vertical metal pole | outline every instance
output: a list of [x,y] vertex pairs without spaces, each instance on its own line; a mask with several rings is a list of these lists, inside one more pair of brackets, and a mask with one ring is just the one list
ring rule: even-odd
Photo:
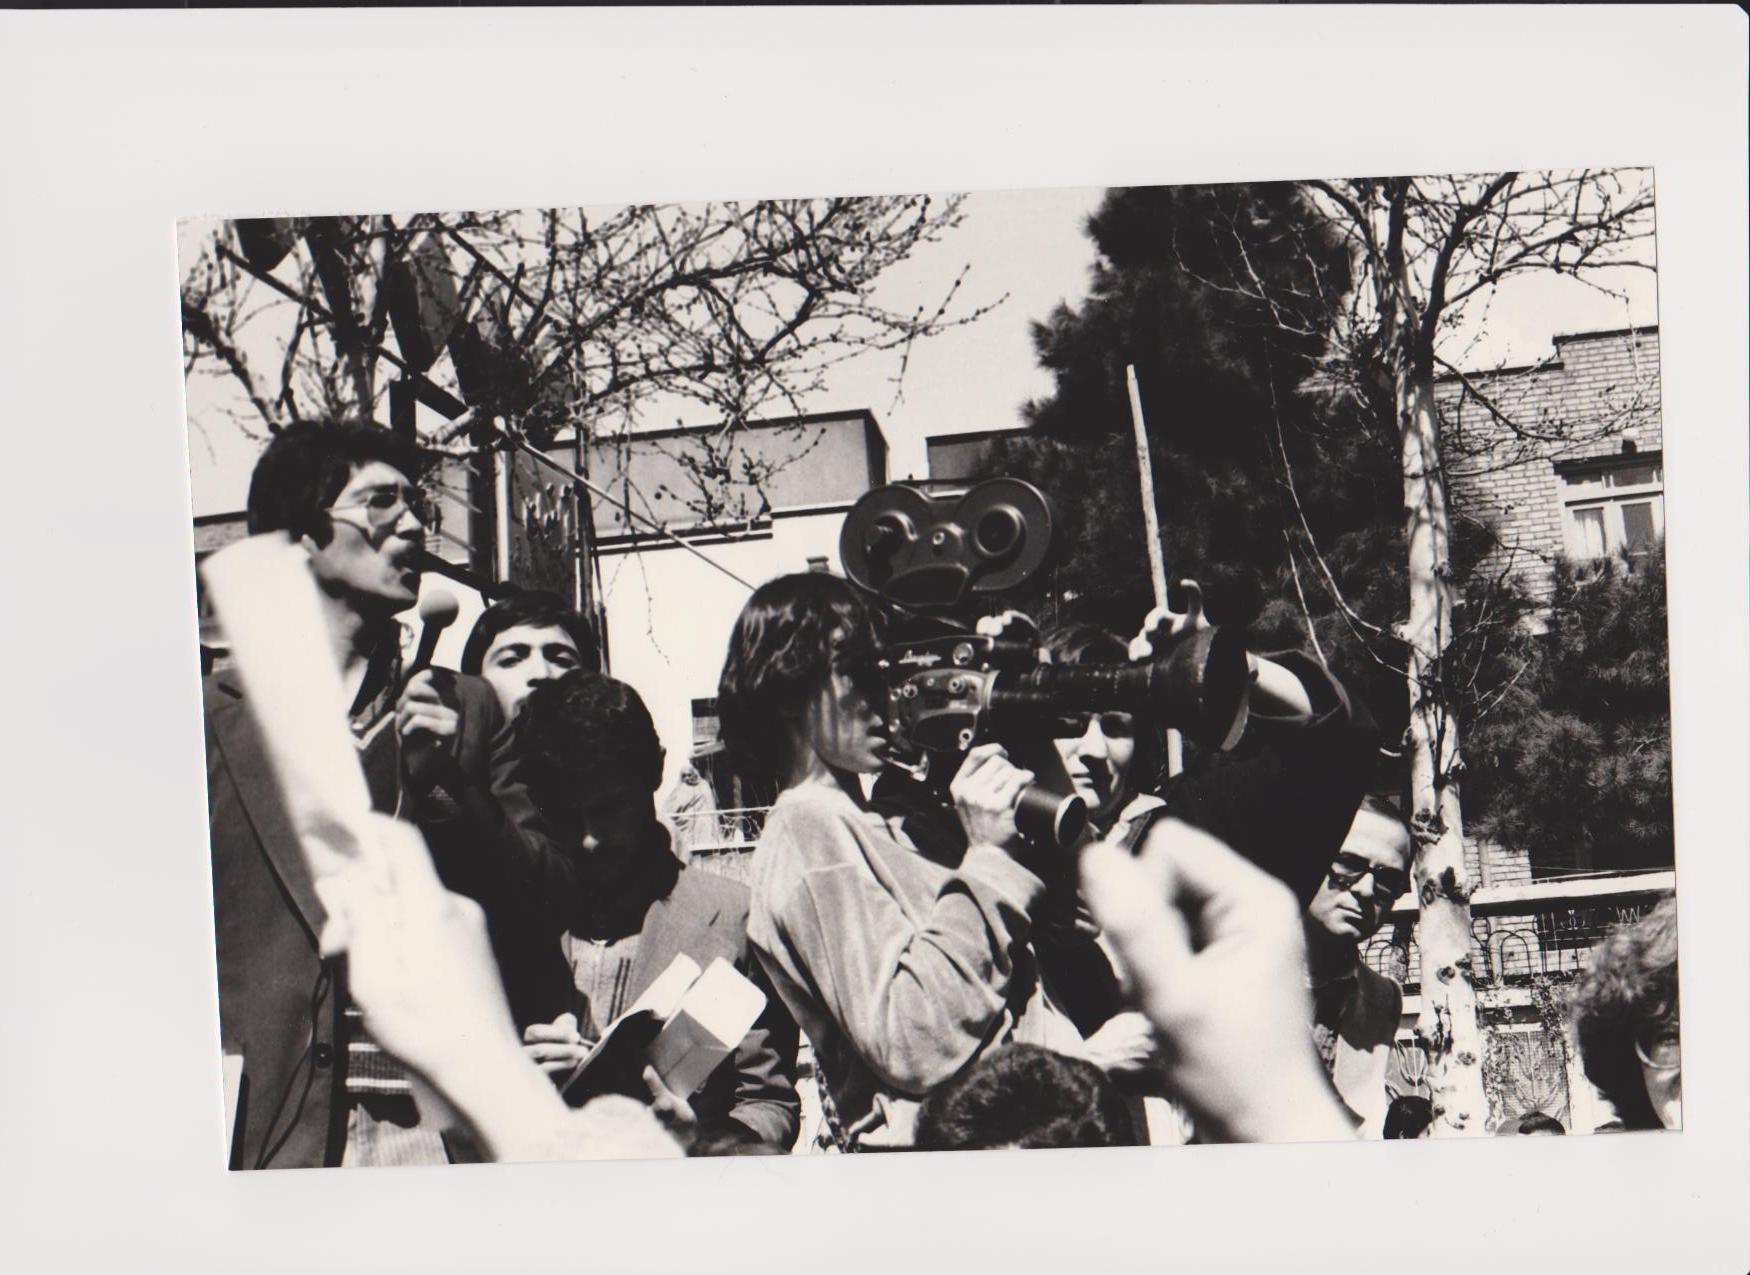
[[[574,482],[570,486],[578,521],[577,593],[576,610],[587,618],[595,633],[602,671],[611,674],[611,656],[604,599],[601,592],[600,560],[593,522],[593,493],[587,485]],[[578,475],[588,479],[589,463],[588,438],[580,421],[574,426],[575,440],[574,471]]]
[[[1138,465],[1142,507],[1152,583],[1156,606],[1164,610],[1168,603],[1168,592],[1161,535],[1152,472],[1152,463],[1140,398],[1140,391],[1134,365],[1126,365],[1126,377]],[[1183,770],[1183,743],[1178,730],[1167,730],[1166,735],[1166,765],[1169,778],[1178,774]]]
[[501,584],[510,582],[510,568],[511,550],[510,538],[512,485],[510,476],[515,454],[508,450],[499,450],[490,454],[493,467],[494,499],[493,557],[495,578]]
[[417,430],[415,393],[412,381],[404,375],[390,382],[388,397],[391,429],[399,436],[410,442],[416,441]]

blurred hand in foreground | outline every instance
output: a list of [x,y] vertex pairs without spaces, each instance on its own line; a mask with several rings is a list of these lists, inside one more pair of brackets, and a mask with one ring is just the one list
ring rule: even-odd
[[465,1130],[493,1159],[553,1158],[560,1150],[570,1112],[540,1070],[522,1054],[479,905],[442,887],[421,835],[412,825],[374,814],[358,830],[368,843],[346,868],[318,879],[314,885],[328,915],[322,938],[323,955],[346,955],[349,990],[374,1041],[400,1061],[462,1122]]
[[1142,1078],[1155,1070],[1157,1039],[1155,1029],[1146,1015],[1132,1011],[1114,1015],[1093,1032],[1083,1043],[1084,1056],[1115,1079]]
[[1287,888],[1239,856],[1218,839],[1169,817],[1154,824],[1135,858],[1113,843],[1095,842],[1084,851],[1081,864],[1083,890],[1095,918],[1120,957],[1131,997],[1161,1033],[1161,1054],[1169,1083],[1210,1137],[1230,1141],[1342,1140],[1355,1136],[1311,1044],[1301,911]]

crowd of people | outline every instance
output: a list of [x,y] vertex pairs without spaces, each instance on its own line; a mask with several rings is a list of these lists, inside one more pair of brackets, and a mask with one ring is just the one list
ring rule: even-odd
[[[259,460],[249,489],[249,532],[282,534],[305,548],[351,708],[350,726],[375,810],[361,864],[316,878],[293,830],[244,687],[223,667],[204,680],[221,1028],[225,1052],[240,1060],[230,1151],[233,1167],[412,1164],[478,1159],[786,1153],[799,1144],[798,1056],[806,1049],[823,1115],[818,1143],[844,1152],[1419,1136],[1438,1115],[1417,1110],[1393,1070],[1402,991],[1360,957],[1411,883],[1412,837],[1399,802],[1377,789],[1380,738],[1367,709],[1317,661],[1296,653],[1251,656],[1250,714],[1237,745],[1194,773],[1165,777],[1159,730],[1125,711],[1063,717],[1024,767],[997,741],[971,747],[942,794],[891,767],[878,617],[863,592],[825,571],[786,574],[754,590],[727,640],[718,698],[724,744],[738,765],[776,785],[746,886],[689,862],[689,842],[717,808],[697,774],[659,802],[665,755],[638,691],[604,674],[590,625],[555,597],[517,594],[492,603],[473,627],[456,670],[405,667],[401,615],[414,603],[424,562],[421,457],[403,437],[366,423],[307,423],[279,432]],[[1599,948],[1576,995],[1575,1035],[1589,1074],[1626,1128],[1672,1127],[1679,1118],[1675,919],[1670,903]],[[680,958],[728,965],[758,990],[764,1009],[697,1088],[675,1087],[655,1065],[586,1071],[603,1038]],[[1194,589],[1183,611],[1157,610],[1132,641],[1082,624],[1037,636],[1056,663],[1113,664],[1149,657],[1205,623]],[[1017,801],[1037,781],[1082,797],[1089,826],[1073,846],[1040,845],[1016,828]],[[1555,1133],[1522,1112],[1500,1127]]]

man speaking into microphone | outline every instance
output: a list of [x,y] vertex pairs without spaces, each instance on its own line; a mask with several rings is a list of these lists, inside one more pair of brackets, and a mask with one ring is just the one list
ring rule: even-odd
[[[528,800],[512,779],[509,725],[490,687],[478,677],[404,665],[401,616],[416,602],[424,553],[425,502],[417,483],[424,463],[416,448],[384,428],[364,423],[302,422],[277,433],[254,467],[248,498],[249,533],[282,532],[306,551],[350,711],[350,724],[374,807],[419,826],[447,887],[476,898],[486,910],[514,1008],[520,953],[538,940],[524,933],[522,883],[540,878],[528,861],[540,848],[518,831]],[[407,1083],[350,1024],[343,965],[321,960],[317,942],[324,918],[305,860],[277,790],[262,739],[235,675],[221,671],[203,680],[221,1027],[224,1051],[242,1062],[232,1133],[232,1166],[246,1168],[441,1162],[446,1156],[437,1130],[422,1127]],[[428,660],[442,609],[425,617],[429,630],[414,665]]]

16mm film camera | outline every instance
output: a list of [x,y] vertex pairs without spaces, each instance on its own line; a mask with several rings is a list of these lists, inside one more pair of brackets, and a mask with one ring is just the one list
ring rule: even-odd
[[[943,495],[900,483],[869,491],[848,513],[840,538],[840,558],[850,579],[885,603],[884,660],[893,761],[919,778],[946,778],[956,767],[936,762],[992,738],[1023,754],[1048,745],[1053,725],[1063,717],[1102,711],[1128,711],[1156,729],[1176,729],[1212,747],[1229,738],[1246,711],[1250,683],[1246,653],[1240,640],[1216,627],[1188,633],[1155,659],[1118,666],[1055,666],[1037,644],[978,632],[976,612],[1031,583],[1051,560],[1053,516],[1044,494],[1021,480],[998,478]],[[1081,799],[1038,782],[1023,795],[1016,819],[1022,832],[1037,842],[1062,846],[1075,842],[1085,826],[1088,811]]]

